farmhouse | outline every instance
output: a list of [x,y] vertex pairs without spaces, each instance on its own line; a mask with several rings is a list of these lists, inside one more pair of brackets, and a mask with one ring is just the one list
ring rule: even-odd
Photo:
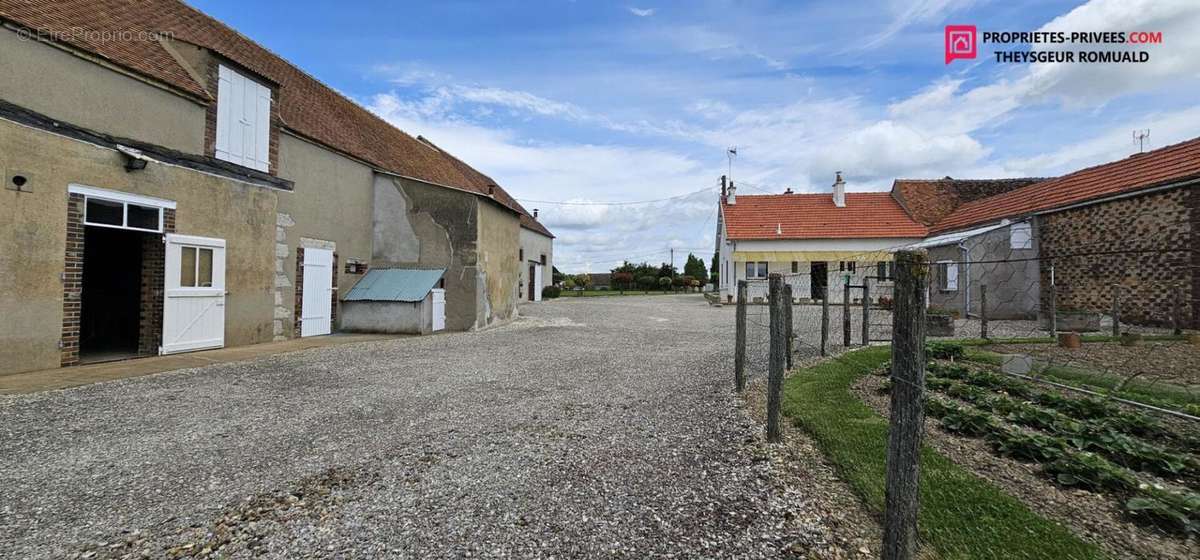
[[[1181,328],[1200,327],[1200,191],[1200,138],[1161,148],[960,204],[929,227],[935,235],[963,235],[975,229],[999,238],[992,248],[967,259],[947,254],[931,259],[949,261],[998,260],[972,276],[972,283],[988,282],[990,293],[1003,293],[1019,285],[1025,295],[1019,298],[1024,309],[1029,309],[1028,297],[1037,294],[1036,308],[1109,313],[1115,296],[1121,300],[1121,320],[1130,323],[1165,326],[1179,321]],[[943,285],[948,264],[941,269]]]
[[[0,69],[0,167],[5,187],[0,193],[0,316],[0,373],[74,365],[82,362],[211,348],[327,334],[339,328],[345,294],[372,268],[443,270],[445,329],[469,331],[514,318],[531,254],[541,267],[552,267],[551,234],[495,181],[425,139],[405,134],[246,37],[181,2],[166,0],[125,1],[0,1]],[[522,242],[526,230],[542,239]]]
[[[831,302],[841,302],[845,283],[860,284],[867,276],[883,284],[891,283],[893,250],[923,239],[928,233],[927,227],[911,218],[888,192],[847,193],[840,171],[830,193],[810,194],[787,193],[776,195],[739,195],[734,184],[722,191],[717,228],[717,245],[721,296],[728,301],[737,298],[737,281],[763,279],[773,272],[787,274],[795,298],[802,300],[820,300],[828,296]],[[750,297],[762,297],[763,282],[752,282]]]

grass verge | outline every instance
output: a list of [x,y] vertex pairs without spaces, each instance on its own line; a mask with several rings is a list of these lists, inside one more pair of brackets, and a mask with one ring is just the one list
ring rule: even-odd
[[[941,558],[1028,559],[1082,559],[1105,558],[1098,548],[1079,539],[1067,529],[1032,512],[1016,499],[926,447],[921,458],[919,531],[924,545],[933,548]],[[783,411],[797,425],[812,435],[843,478],[875,513],[883,514],[888,423],[851,393],[851,386],[857,379],[878,367],[890,358],[889,347],[875,347],[854,352],[800,371],[787,380],[784,389]]]

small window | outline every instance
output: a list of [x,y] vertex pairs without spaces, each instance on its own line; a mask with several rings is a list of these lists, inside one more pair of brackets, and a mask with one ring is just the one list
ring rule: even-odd
[[88,225],[158,232],[162,231],[161,219],[162,209],[157,207],[88,196],[85,203],[84,223]]
[[523,248],[519,250],[519,261],[524,262],[524,253]]
[[942,291],[956,291],[958,286],[958,264],[952,261],[942,261],[938,263],[939,273],[939,286]]
[[768,275],[768,262],[746,262],[746,276],[748,279],[759,278],[766,278]]
[[180,268],[180,287],[212,287],[213,269],[213,250],[209,248],[186,247],[181,247]]
[[1031,224],[1028,222],[1013,223],[1010,227],[1010,249],[1032,249],[1032,239]]
[[878,262],[877,265],[877,270],[876,274],[879,280],[885,280],[889,278],[887,262]]
[[540,262],[543,266],[547,264],[547,258],[545,254],[541,254],[540,257]]
[[124,226],[123,216],[124,208],[124,204],[120,202],[89,198],[86,205],[86,223],[96,225],[103,225]]
[[791,272],[794,274],[799,272],[799,262],[797,261],[792,261],[791,264]]

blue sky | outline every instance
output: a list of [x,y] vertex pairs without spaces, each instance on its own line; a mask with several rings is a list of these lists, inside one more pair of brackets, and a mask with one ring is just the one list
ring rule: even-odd
[[[1158,147],[1200,135],[1200,3],[1193,0],[996,1],[770,2],[496,2],[274,1],[192,0],[192,4],[243,32],[412,135],[422,134],[495,178],[556,232],[555,263],[564,272],[605,272],[624,258],[662,262],[674,246],[678,266],[689,251],[711,258],[718,177],[727,171],[726,146],[739,147],[732,174],[743,192],[826,191],[839,169],[853,190],[886,190],[894,178],[1049,176],[1130,155],[1133,129],[1151,129],[1150,146]],[[976,24],[980,30],[1162,31],[1164,44],[1146,47],[1152,58],[1148,64],[996,64],[984,45],[979,60],[943,63],[943,29],[946,24]],[[664,200],[654,204],[599,205],[594,202]]]

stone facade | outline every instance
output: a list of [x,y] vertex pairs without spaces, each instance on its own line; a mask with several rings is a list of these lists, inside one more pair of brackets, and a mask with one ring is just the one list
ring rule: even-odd
[[[1105,313],[1111,310],[1115,285],[1120,287],[1122,322],[1169,327],[1173,323],[1177,301],[1182,298],[1184,327],[1196,328],[1200,310],[1195,297],[1200,291],[1199,269],[1200,255],[1196,235],[1200,230],[1200,190],[1193,186],[1176,188],[1057,212],[1042,217],[1039,238],[1042,258],[1040,272],[1042,286],[1050,287],[1052,273],[1054,293],[1058,310],[1087,310]],[[1042,307],[1048,310],[1050,291],[1042,290]]]

